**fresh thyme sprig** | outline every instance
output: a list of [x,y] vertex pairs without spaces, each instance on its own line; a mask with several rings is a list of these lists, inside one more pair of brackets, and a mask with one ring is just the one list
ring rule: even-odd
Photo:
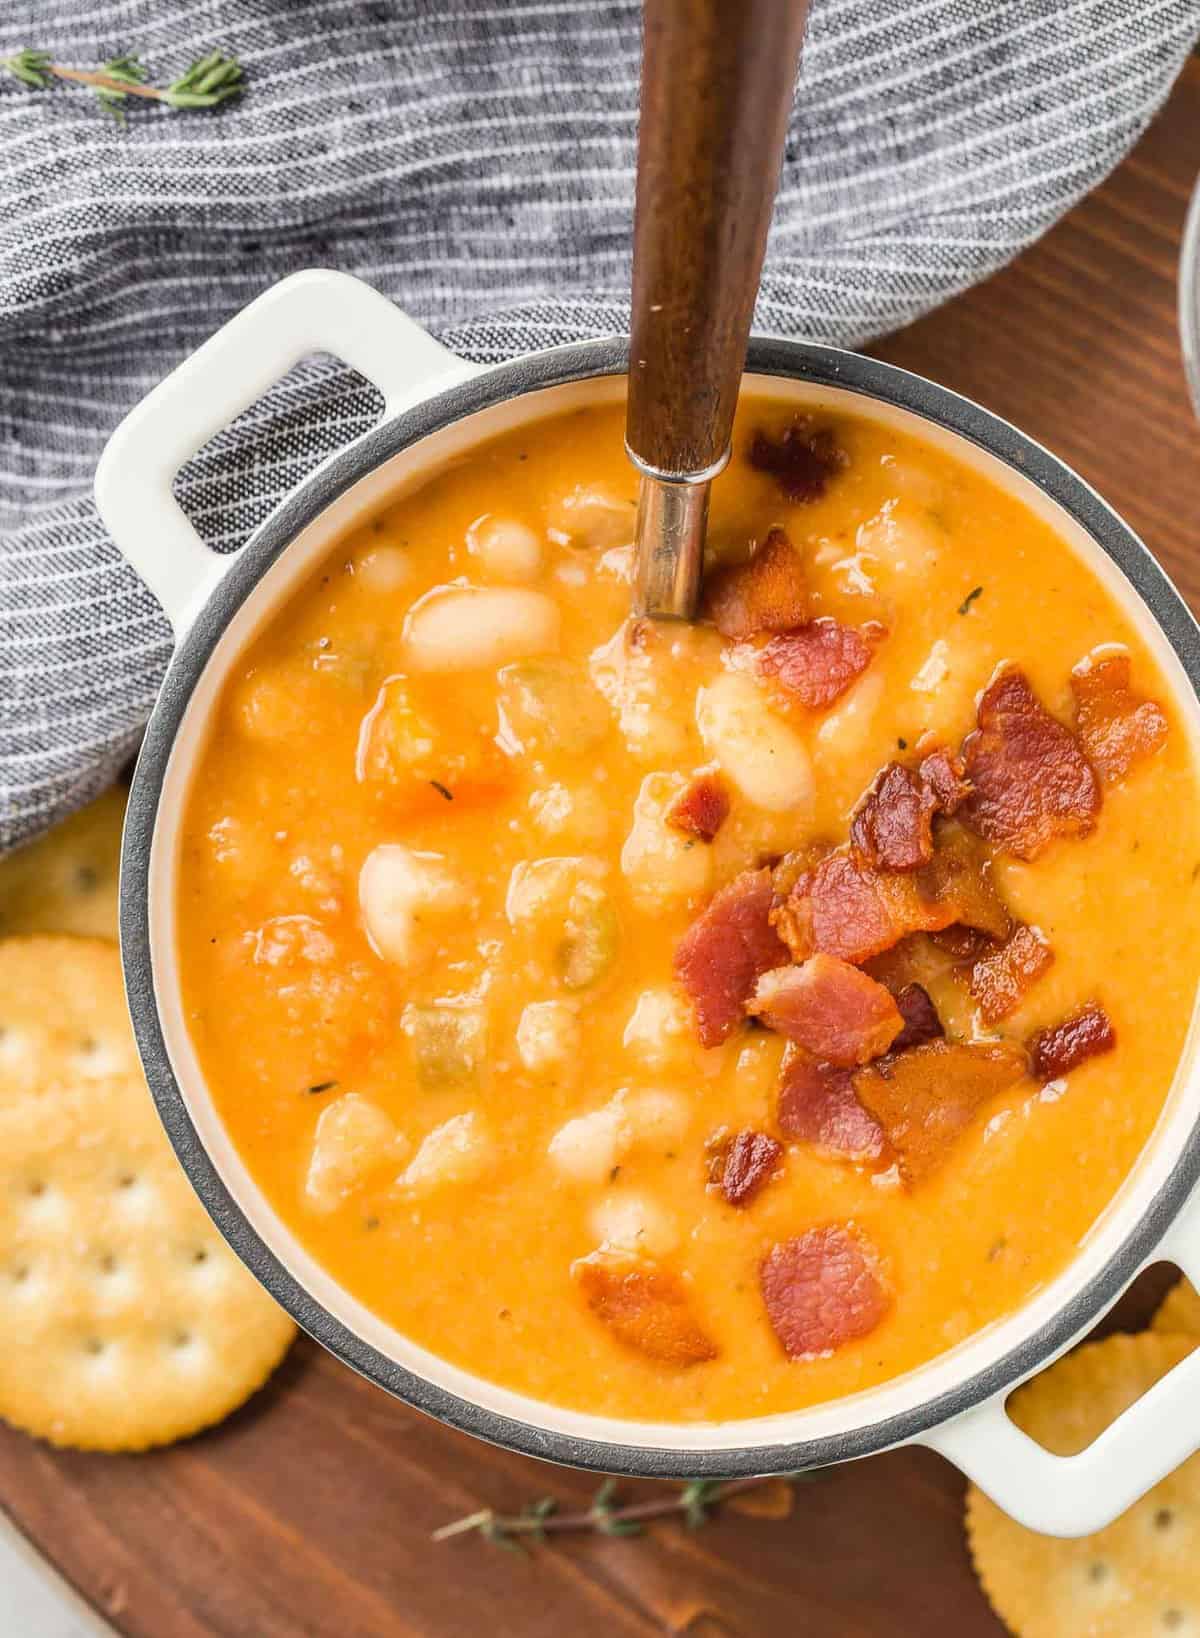
[[183,74],[164,88],[146,84],[148,70],[134,54],[121,54],[94,70],[77,69],[53,62],[47,52],[22,48],[10,56],[0,58],[0,66],[29,87],[45,90],[54,78],[83,85],[94,91],[103,109],[122,120],[124,103],[130,95],[164,103],[174,109],[210,109],[240,93],[244,87],[243,71],[237,58],[214,50],[192,64]]
[[524,1541],[543,1542],[552,1534],[593,1532],[613,1536],[639,1536],[648,1522],[673,1516],[680,1517],[689,1529],[700,1528],[722,1505],[753,1492],[764,1492],[754,1510],[759,1517],[786,1517],[791,1509],[791,1485],[814,1478],[810,1472],[781,1477],[756,1477],[725,1481],[702,1479],[692,1480],[665,1498],[636,1503],[619,1504],[616,1479],[608,1479],[598,1488],[587,1510],[559,1513],[556,1498],[547,1495],[527,1504],[516,1514],[504,1515],[491,1508],[481,1509],[434,1530],[432,1540],[444,1541],[460,1535],[475,1534],[507,1550],[521,1550]]

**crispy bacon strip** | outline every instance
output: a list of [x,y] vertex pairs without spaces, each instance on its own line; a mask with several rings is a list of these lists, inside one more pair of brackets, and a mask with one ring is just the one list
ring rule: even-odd
[[777,438],[762,430],[756,431],[747,453],[752,466],[773,476],[787,499],[798,502],[812,502],[822,495],[830,478],[848,462],[845,453],[837,444],[831,429],[817,426],[810,416],[798,415]]
[[807,588],[801,555],[781,528],[773,528],[747,562],[719,569],[708,577],[705,587],[705,611],[722,636],[739,642],[759,634],[787,631],[805,621],[808,607]]
[[795,875],[786,858],[775,872],[778,885],[771,919],[798,962],[820,951],[857,965],[891,947],[909,933],[945,927],[958,918],[955,907],[922,895],[915,874],[880,871],[854,847],[842,847],[831,852],[814,866]]
[[963,743],[964,768],[974,788],[960,810],[962,818],[980,835],[1026,860],[1036,858],[1055,837],[1083,837],[1093,831],[1102,800],[1101,789],[1094,771],[1075,736],[1040,704],[1023,672],[1010,667],[986,688],[978,707],[978,727]]
[[877,867],[894,871],[911,871],[928,864],[934,856],[933,821],[935,814],[952,815],[970,793],[970,784],[964,779],[961,760],[941,747],[927,754],[916,769],[892,761],[882,769],[856,809],[851,828],[851,842]]
[[858,1100],[853,1088],[853,1071],[817,1061],[799,1047],[789,1044],[783,1060],[776,1115],[777,1125],[785,1137],[797,1139],[855,1160],[876,1160],[884,1153],[884,1131]]
[[1029,1044],[1034,1074],[1042,1082],[1057,1079],[1073,1070],[1089,1058],[1113,1050],[1117,1044],[1116,1031],[1104,1010],[1098,1003],[1089,1003],[1059,1024],[1034,1034]]
[[1054,961],[1053,951],[1039,930],[1018,922],[1005,943],[974,960],[968,979],[969,990],[979,1005],[984,1022],[992,1025],[1007,1016],[1020,1004],[1028,990]]
[[885,634],[882,627],[873,624],[858,628],[846,626],[831,617],[822,617],[772,638],[759,653],[756,666],[761,675],[775,681],[790,697],[809,710],[824,710],[834,703],[869,666],[875,647]]
[[1024,1052],[1008,1043],[952,1043],[937,1040],[856,1071],[852,1082],[856,1095],[881,1127],[907,1184],[919,1184],[940,1169],[954,1143],[987,1101],[1016,1082],[1027,1072]]
[[919,983],[911,982],[895,993],[895,1003],[903,1021],[903,1028],[891,1043],[890,1052],[894,1054],[944,1037],[944,1029],[935,1006],[927,990]]
[[[948,919],[940,923],[941,928],[957,923],[999,940],[1006,938],[1011,928],[1011,918],[992,881],[990,860],[985,850],[956,821],[940,827],[933,858],[917,875],[917,883],[925,898],[941,907]],[[937,932],[939,928],[929,927],[926,931]]]
[[783,1153],[782,1146],[766,1133],[748,1129],[737,1133],[724,1147],[718,1186],[730,1206],[740,1207],[747,1206],[776,1172]]
[[989,862],[983,848],[954,821],[943,823],[930,862],[913,872],[881,870],[853,844],[833,849],[813,863],[809,854],[786,857],[775,869],[775,899],[770,918],[798,962],[819,951],[858,965],[884,952],[910,933],[938,931],[960,922],[1000,939],[1008,936],[1011,920],[991,881]]
[[955,924],[943,930],[932,932],[929,936],[932,942],[955,962],[962,963],[973,962],[996,948],[996,940],[974,928],[961,924]]
[[932,820],[939,807],[937,795],[919,773],[893,761],[879,773],[854,814],[850,834],[852,842],[876,868],[902,872],[914,870],[930,861],[933,855]]
[[922,758],[918,768],[918,774],[936,798],[938,811],[948,816],[953,815],[970,794],[972,787],[966,778],[963,758],[944,747],[937,747]]
[[789,1359],[808,1359],[828,1354],[846,1343],[868,1335],[880,1324],[891,1306],[891,1298],[881,1272],[878,1255],[866,1237],[851,1224],[830,1223],[775,1245],[760,1264],[760,1286],[770,1322]]
[[571,1271],[591,1312],[604,1323],[622,1344],[652,1360],[681,1368],[716,1358],[719,1350],[693,1317],[683,1282],[677,1275],[650,1265],[612,1257],[606,1253],[598,1253],[575,1261]]
[[710,772],[695,775],[666,813],[666,821],[675,828],[708,843],[712,842],[728,816],[731,804],[728,789],[719,774]]
[[1131,665],[1129,655],[1113,655],[1071,672],[1071,686],[1076,698],[1076,728],[1089,760],[1108,784],[1122,779],[1134,763],[1156,753],[1167,739],[1168,722],[1158,702],[1135,695],[1130,687]]
[[788,950],[769,921],[774,895],[770,870],[746,871],[719,890],[700,917],[689,928],[675,949],[674,972],[693,1002],[699,1039],[705,1047],[721,1044],[741,1021],[760,974],[788,962]]
[[772,1029],[785,1035],[821,1059],[841,1068],[861,1064],[885,1052],[904,1024],[890,991],[853,965],[819,952],[801,965],[780,967],[761,975],[747,1010]]

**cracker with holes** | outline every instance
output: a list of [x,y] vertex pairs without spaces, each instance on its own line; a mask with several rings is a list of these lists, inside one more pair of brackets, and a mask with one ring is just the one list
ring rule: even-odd
[[138,1065],[115,946],[106,940],[67,936],[35,936],[0,940],[0,1368],[0,1416],[58,1444],[109,1450],[139,1449],[187,1435],[223,1417],[264,1381],[287,1347],[294,1328],[224,1245],[188,1185],[165,1138]]
[[141,1076],[124,994],[117,946],[106,940],[64,936],[35,936],[0,940],[0,1110],[54,1083],[86,1084],[97,1079],[124,1074]]
[[[1038,1535],[1011,1520],[972,1485],[968,1492],[966,1521],[969,1547],[981,1585],[998,1616],[1018,1638],[1139,1638],[1145,1635],[1195,1632],[1200,1626],[1200,1453],[1171,1473],[1108,1527],[1090,1536],[1071,1540]],[[1015,1393],[1008,1406],[1014,1422],[1057,1455],[1079,1453],[1196,1345],[1196,1337],[1150,1331],[1135,1335],[1116,1334],[1077,1349]]]
[[1194,1338],[1200,1338],[1200,1294],[1185,1276],[1168,1292],[1152,1318],[1151,1329],[1156,1332],[1181,1334]]
[[64,933],[117,939],[119,857],[126,793],[122,786],[108,791],[32,843],[0,859],[0,936],[36,933]]

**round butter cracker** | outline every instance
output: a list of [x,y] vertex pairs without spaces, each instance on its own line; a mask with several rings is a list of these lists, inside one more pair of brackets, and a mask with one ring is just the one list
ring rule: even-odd
[[1184,1277],[1170,1289],[1152,1318],[1151,1329],[1157,1333],[1176,1333],[1195,1338],[1200,1338],[1200,1295],[1188,1279]]
[[91,1082],[50,1085],[0,1110],[0,1414],[15,1426],[58,1445],[105,1451],[136,1451],[185,1437],[222,1419],[260,1386],[278,1364],[294,1335],[294,1326],[228,1249],[194,1195],[168,1143],[141,1075],[115,1075]]
[[0,940],[0,1111],[50,1084],[86,1084],[97,1079],[124,1074],[142,1077],[125,999],[118,950],[110,941],[61,935],[20,937]]
[[[1074,1540],[1042,1536],[1014,1522],[974,1486],[968,1487],[966,1525],[969,1548],[980,1583],[995,1612],[1017,1638],[1131,1638],[1200,1632],[1200,1453],[1177,1468],[1103,1531]],[[1145,1332],[1137,1335],[1116,1334],[1076,1349],[1015,1393],[1008,1406],[1014,1423],[1058,1455],[1072,1455],[1083,1449],[1196,1345],[1193,1337]]]
[[127,791],[116,786],[33,842],[0,859],[0,937],[33,933],[68,933],[117,939],[119,858]]

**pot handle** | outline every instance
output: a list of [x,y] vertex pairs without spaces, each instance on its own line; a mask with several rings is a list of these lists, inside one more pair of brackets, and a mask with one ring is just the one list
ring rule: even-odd
[[359,372],[384,394],[386,419],[479,370],[446,349],[375,289],[348,274],[315,268],[289,276],[249,303],[157,386],[120,423],[104,448],[95,477],[95,495],[100,515],[120,551],[161,603],[178,637],[238,553],[216,554],[207,547],[174,497],[173,484],[180,469],[214,435],[263,394],[301,358],[315,352],[329,352]]
[[[922,1435],[918,1441],[944,1455],[1017,1522],[1047,1535],[1078,1537],[1102,1529],[1200,1447],[1200,1419],[1195,1412],[1200,1393],[1200,1352],[1198,1348],[1169,1372],[1078,1455],[1056,1457],[1014,1425],[1005,1409],[1006,1392]],[[1151,1260],[1176,1262],[1200,1289],[1200,1191],[1193,1194]]]

